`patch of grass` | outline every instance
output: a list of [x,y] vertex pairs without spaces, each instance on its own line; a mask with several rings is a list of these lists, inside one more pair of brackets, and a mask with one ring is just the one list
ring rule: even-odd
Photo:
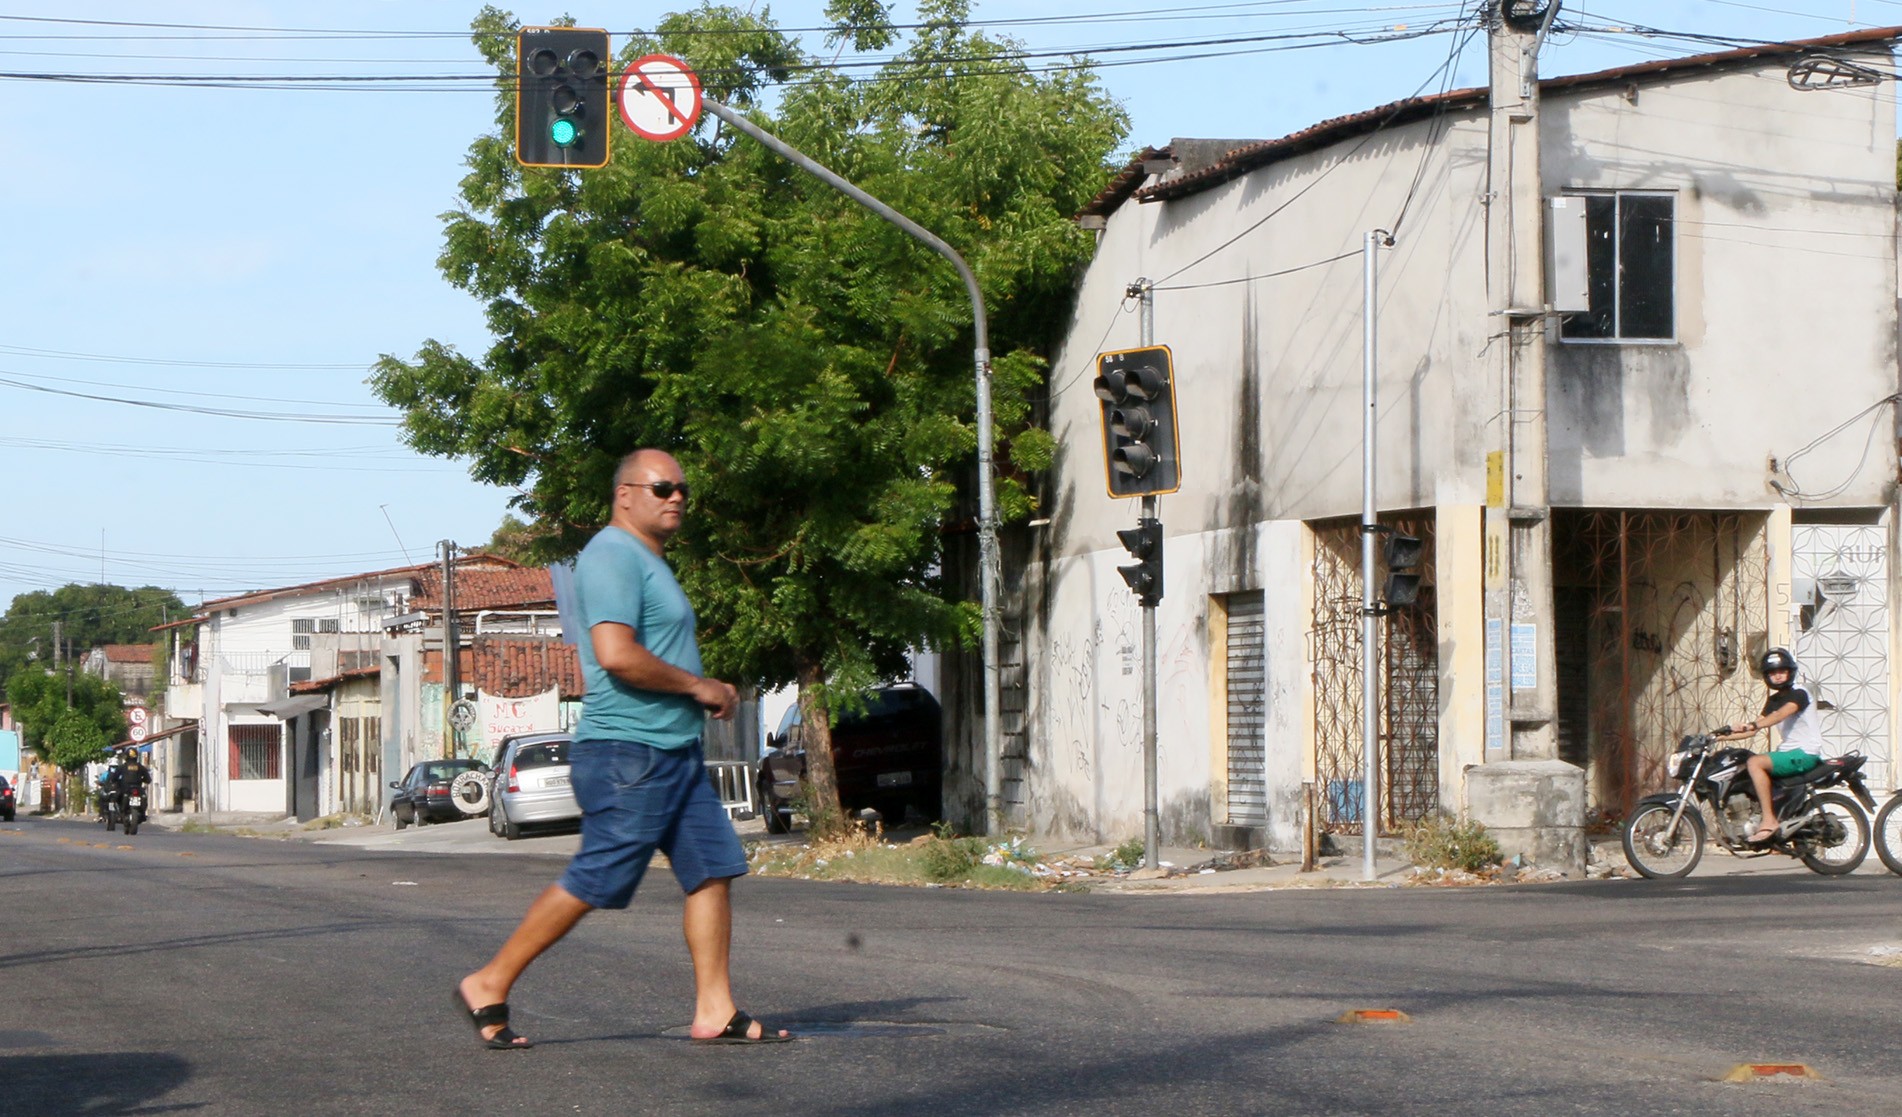
[[949,827],[940,825],[934,834],[902,845],[885,841],[878,829],[862,829],[837,837],[816,839],[802,846],[760,843],[748,849],[752,870],[759,875],[916,886],[930,885],[1026,891],[1085,890],[1080,883],[1029,872],[1035,857],[1020,842],[993,844],[982,838],[957,836]]
[[1099,860],[1099,864],[1114,871],[1126,871],[1139,868],[1144,864],[1146,853],[1146,840],[1142,837],[1133,837],[1116,846],[1105,858]]
[[1442,813],[1424,818],[1405,833],[1405,850],[1414,864],[1426,868],[1476,872],[1498,864],[1502,858],[1502,851],[1496,839],[1486,832],[1485,827],[1476,820],[1455,817]]

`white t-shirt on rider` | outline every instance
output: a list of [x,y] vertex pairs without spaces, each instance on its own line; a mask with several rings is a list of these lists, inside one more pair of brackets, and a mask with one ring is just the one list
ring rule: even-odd
[[1820,716],[1810,695],[1806,690],[1793,684],[1770,693],[1761,713],[1767,716],[1794,702],[1799,707],[1795,714],[1778,723],[1781,739],[1777,749],[1799,749],[1819,758],[1823,751],[1823,739],[1820,726]]

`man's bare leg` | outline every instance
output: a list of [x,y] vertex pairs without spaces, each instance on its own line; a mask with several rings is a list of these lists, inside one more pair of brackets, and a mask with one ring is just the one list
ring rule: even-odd
[[[459,984],[459,991],[466,1005],[473,1011],[506,1001],[513,984],[533,960],[572,929],[593,908],[556,885],[551,885],[533,902],[521,922],[492,959],[482,968],[466,976]],[[483,1038],[492,1038],[504,1025],[497,1024],[482,1029]]]
[[[721,1033],[737,1011],[731,992],[729,959],[731,935],[730,878],[719,878],[708,881],[687,895],[683,915],[683,929],[693,964],[696,989],[696,1009],[689,1035],[697,1039],[711,1038]],[[763,1026],[756,1020],[747,1037],[757,1039],[762,1034]]]

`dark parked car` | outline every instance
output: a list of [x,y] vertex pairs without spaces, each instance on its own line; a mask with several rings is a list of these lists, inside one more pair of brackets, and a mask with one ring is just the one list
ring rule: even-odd
[[[910,808],[928,821],[937,820],[941,811],[942,775],[941,706],[929,692],[913,683],[882,687],[868,695],[864,710],[839,716],[832,727],[832,750],[842,808],[849,814],[868,807],[878,810],[889,825],[901,824]],[[761,757],[757,786],[761,813],[769,833],[783,833],[789,829],[792,807],[806,773],[806,749],[799,707],[794,704],[768,739],[768,751]]]
[[419,825],[429,822],[453,820],[469,817],[453,802],[451,786],[458,776],[470,771],[485,773],[489,771],[487,766],[473,759],[439,759],[419,762],[411,768],[403,780],[389,784],[395,791],[391,803],[391,811],[398,830],[412,823]]
[[4,777],[0,777],[0,819],[9,822],[14,821],[16,812],[16,797],[15,790]]
[[490,792],[489,831],[510,841],[520,837],[525,827],[578,825],[582,812],[570,786],[569,750],[572,735],[564,732],[547,732],[505,737],[497,759]]

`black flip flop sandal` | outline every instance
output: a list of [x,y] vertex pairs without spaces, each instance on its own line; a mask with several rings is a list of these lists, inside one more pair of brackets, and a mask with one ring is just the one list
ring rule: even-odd
[[748,1034],[750,1027],[757,1021],[744,1011],[736,1010],[734,1015],[722,1031],[716,1036],[692,1039],[692,1043],[702,1045],[736,1045],[789,1042],[794,1036],[782,1035],[762,1023],[759,1037],[753,1037]]
[[[459,1011],[472,1023],[479,1040],[486,1048],[500,1050],[524,1050],[533,1046],[532,1042],[512,1031],[508,1026],[510,1012],[506,1002],[490,1005],[478,1010],[469,1008],[459,989],[452,991],[454,1002]],[[492,1036],[483,1036],[483,1029],[496,1024],[502,1024],[501,1029]]]

